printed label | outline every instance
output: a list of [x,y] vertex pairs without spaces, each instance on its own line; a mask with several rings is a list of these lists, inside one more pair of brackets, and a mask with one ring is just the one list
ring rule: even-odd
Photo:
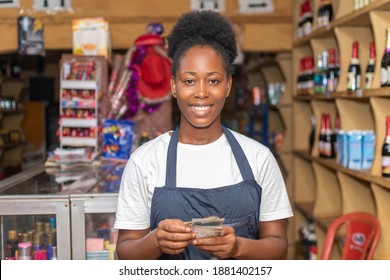
[[355,90],[357,87],[357,76],[353,73],[348,73],[347,80],[347,85],[348,83],[347,88],[350,90]]
[[390,175],[390,156],[383,156],[382,159],[382,173]]
[[388,80],[388,72],[386,68],[382,67],[381,70],[381,76],[380,76],[381,78],[380,83],[381,81],[381,85],[386,85]]
[[371,89],[372,87],[374,75],[373,73],[366,73],[365,78],[365,88],[367,89]]

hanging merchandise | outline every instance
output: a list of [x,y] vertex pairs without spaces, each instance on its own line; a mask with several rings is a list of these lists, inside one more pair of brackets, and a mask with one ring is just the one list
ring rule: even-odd
[[103,132],[102,136],[103,140],[103,146],[102,159],[106,159],[123,161],[127,161],[130,155],[132,149],[134,132],[135,126],[134,122],[122,120],[117,120],[107,119],[103,121]]
[[19,16],[17,20],[18,22],[18,53],[22,55],[41,55],[41,56],[45,55],[44,43],[43,34],[43,29],[44,31],[42,20],[28,16]]
[[74,19],[72,20],[73,40],[73,55],[99,55],[103,56],[110,61],[110,56],[111,50],[109,37],[109,33],[108,22],[104,18],[101,17],[97,18],[90,18]]

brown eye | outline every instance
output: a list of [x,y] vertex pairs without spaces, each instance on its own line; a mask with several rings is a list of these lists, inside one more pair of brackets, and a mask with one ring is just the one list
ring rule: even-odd
[[189,86],[196,84],[195,83],[195,81],[190,79],[188,79],[184,81],[185,84]]
[[217,85],[219,82],[219,80],[215,79],[211,79],[210,81],[209,79],[209,84],[213,85]]

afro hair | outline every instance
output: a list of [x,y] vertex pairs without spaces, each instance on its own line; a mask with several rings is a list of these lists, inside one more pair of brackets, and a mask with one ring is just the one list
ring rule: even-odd
[[172,73],[175,74],[176,72],[179,60],[184,53],[190,48],[194,46],[209,46],[214,48],[222,57],[225,63],[225,67],[228,74],[233,74],[233,62],[237,55],[237,46],[235,34],[228,20],[217,12],[209,11],[193,11],[183,15],[178,21],[168,36],[168,56],[173,60],[172,69]]

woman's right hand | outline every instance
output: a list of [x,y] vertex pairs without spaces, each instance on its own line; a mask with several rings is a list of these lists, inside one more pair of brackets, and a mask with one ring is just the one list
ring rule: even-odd
[[160,222],[155,230],[155,237],[156,246],[165,254],[175,255],[182,253],[195,237],[195,233],[193,233],[190,227],[186,225],[183,221],[175,219],[168,219],[160,221]]

